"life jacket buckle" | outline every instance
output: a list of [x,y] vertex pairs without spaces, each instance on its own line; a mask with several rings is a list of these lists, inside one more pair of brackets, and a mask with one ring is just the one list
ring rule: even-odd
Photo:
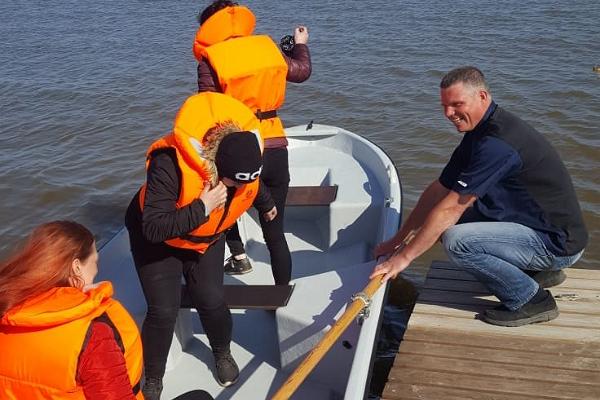
[[277,110],[262,111],[259,109],[258,109],[255,114],[256,116],[260,121],[277,117]]

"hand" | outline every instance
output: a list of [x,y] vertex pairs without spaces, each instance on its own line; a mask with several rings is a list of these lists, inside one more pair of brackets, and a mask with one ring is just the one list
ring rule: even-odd
[[390,240],[379,243],[375,248],[374,251],[374,255],[375,259],[376,259],[382,256],[389,255],[395,250],[396,246],[393,242],[393,240]]
[[370,280],[371,279],[377,276],[382,275],[382,282],[384,283],[391,278],[393,279],[401,272],[409,266],[410,261],[403,257],[401,252],[400,254],[395,255],[384,261],[376,265],[373,271],[370,276]]
[[296,44],[307,44],[309,36],[307,27],[303,26],[299,26],[295,28],[294,33],[294,40]]
[[225,185],[220,181],[213,189],[207,181],[200,196],[200,199],[203,203],[205,207],[205,212],[207,216],[215,209],[221,207],[225,204],[227,197],[227,189]]
[[268,222],[269,222],[275,219],[277,215],[277,209],[275,205],[271,210],[268,211],[263,214],[263,218]]

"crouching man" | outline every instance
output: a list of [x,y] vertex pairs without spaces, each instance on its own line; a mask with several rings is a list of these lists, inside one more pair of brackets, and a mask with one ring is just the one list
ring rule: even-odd
[[376,266],[372,276],[383,275],[384,280],[394,277],[441,238],[446,253],[454,264],[475,276],[502,304],[486,311],[480,317],[487,323],[505,326],[515,326],[552,320],[558,316],[557,306],[551,293],[544,289],[561,283],[565,278],[563,269],[572,266],[581,256],[589,238],[569,174],[555,149],[542,135],[524,121],[500,107],[494,102],[482,72],[474,67],[460,67],[449,72],[441,81],[441,102],[445,115],[464,136],[441,174],[422,194],[415,208],[395,237],[378,245],[375,251],[376,256],[391,254],[411,231],[419,231],[409,244],[386,261]]

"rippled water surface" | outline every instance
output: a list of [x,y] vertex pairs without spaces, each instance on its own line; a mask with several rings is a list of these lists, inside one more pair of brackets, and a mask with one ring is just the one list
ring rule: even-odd
[[[425,184],[436,178],[460,137],[442,116],[437,89],[442,75],[455,66],[470,64],[480,67],[487,75],[495,100],[537,127],[557,147],[573,177],[591,236],[590,245],[579,267],[599,268],[600,252],[595,244],[600,232],[600,76],[591,69],[600,63],[600,3],[596,0],[561,2],[539,1],[390,2],[366,1],[295,1],[247,1],[258,17],[257,31],[278,38],[290,32],[296,23],[308,24],[314,76],[302,85],[289,85],[287,101],[281,113],[287,126],[310,122],[338,125],[368,138],[383,147],[393,159],[402,177],[406,211],[412,208]],[[34,226],[49,219],[73,218],[91,227],[103,243],[121,227],[125,206],[144,178],[144,153],[150,142],[168,132],[178,106],[196,90],[196,71],[191,45],[196,27],[195,15],[207,2],[178,0],[152,1],[87,1],[63,0],[59,2],[6,0],[0,3],[0,183],[2,195],[0,256],[5,256],[10,248]],[[422,267],[431,258],[444,257],[437,248],[419,262]]]

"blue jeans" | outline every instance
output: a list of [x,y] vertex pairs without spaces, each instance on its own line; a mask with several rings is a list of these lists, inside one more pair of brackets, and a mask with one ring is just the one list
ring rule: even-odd
[[504,222],[470,222],[455,225],[447,230],[442,237],[442,242],[447,255],[453,263],[471,274],[479,281],[510,310],[516,310],[528,302],[538,291],[539,285],[523,271],[561,270],[574,264],[581,256],[583,251],[571,256],[557,256],[548,251],[546,247],[535,231],[521,224]]

